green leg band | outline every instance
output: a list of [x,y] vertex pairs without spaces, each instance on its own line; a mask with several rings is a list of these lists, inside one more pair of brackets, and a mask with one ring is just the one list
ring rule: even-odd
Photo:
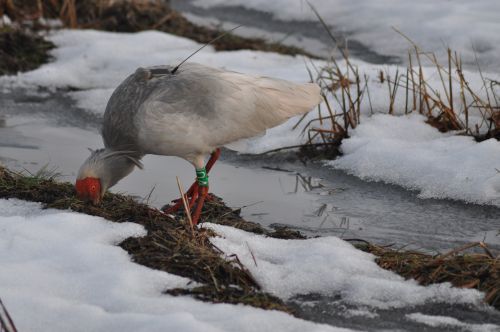
[[202,187],[207,187],[209,186],[208,175],[206,170],[204,166],[203,168],[199,169],[196,169],[196,173],[198,185]]

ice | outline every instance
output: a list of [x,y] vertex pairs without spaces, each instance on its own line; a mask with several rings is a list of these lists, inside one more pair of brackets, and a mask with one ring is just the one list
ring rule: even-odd
[[348,331],[343,329],[304,321],[278,311],[266,311],[240,305],[214,304],[197,301],[189,297],[174,297],[162,293],[167,289],[178,287],[190,287],[196,284],[188,279],[152,269],[133,263],[127,253],[115,245],[126,238],[145,235],[143,226],[132,223],[113,223],[97,217],[66,211],[42,210],[39,204],[10,199],[0,199],[0,297],[10,313],[19,331],[62,331],[104,331],[108,332],[121,331],[274,331]]
[[411,314],[407,314],[405,317],[409,320],[424,324],[432,327],[453,328],[461,330],[471,331],[476,332],[489,332],[498,331],[499,326],[491,324],[470,324],[462,322],[457,319],[452,317],[442,316],[428,315],[420,313],[413,313]]
[[381,309],[398,308],[428,303],[443,302],[469,304],[479,304],[483,296],[479,291],[454,288],[448,283],[438,284],[426,287],[420,286],[413,280],[405,280],[401,277],[379,267],[374,261],[374,256],[356,249],[350,244],[336,237],[324,237],[305,240],[285,240],[270,238],[246,232],[230,227],[212,224],[204,224],[221,236],[212,239],[213,244],[224,252],[226,256],[236,254],[238,258],[265,290],[283,299],[288,299],[296,295],[314,293],[329,295],[340,295],[345,302],[355,305],[363,305]]

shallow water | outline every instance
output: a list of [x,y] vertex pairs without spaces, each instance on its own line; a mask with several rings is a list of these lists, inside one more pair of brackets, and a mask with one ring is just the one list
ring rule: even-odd
[[[397,247],[407,246],[432,251],[443,251],[467,242],[486,239],[494,248],[500,248],[500,242],[497,233],[500,228],[500,208],[472,205],[446,200],[421,200],[413,193],[391,185],[362,181],[341,171],[335,171],[318,164],[303,164],[292,154],[287,154],[264,157],[238,155],[224,150],[221,162],[217,163],[211,174],[211,191],[224,198],[227,204],[235,208],[243,207],[242,214],[247,219],[257,221],[267,226],[285,224],[312,236],[324,236],[333,235],[345,238],[361,238],[381,244],[393,243]],[[34,172],[44,167],[59,172],[63,180],[73,181],[80,164],[88,155],[87,148],[100,148],[102,144],[98,130],[100,122],[99,116],[77,108],[63,92],[54,93],[17,91],[0,95],[0,160],[9,167]],[[417,308],[405,308],[397,310],[376,310],[343,303],[339,293],[330,296],[311,294],[294,298],[290,303],[296,307],[302,317],[339,326],[373,330],[442,331],[443,327],[433,328],[408,320],[404,315],[416,311],[435,315],[439,314],[458,318],[463,322],[478,324],[490,322],[500,325],[500,313],[484,308],[461,307],[448,304],[433,303]],[[185,188],[194,179],[194,170],[186,161],[172,157],[148,156],[144,159],[145,171],[136,170],[112,189],[116,192],[125,192],[158,207],[179,195],[175,178],[179,176]]]
[[[270,226],[284,224],[298,229],[311,236],[335,235],[345,238],[362,238],[382,244],[394,243],[396,247],[405,246],[432,251],[436,250],[443,251],[471,241],[483,240],[500,249],[500,208],[446,200],[428,199],[419,199],[416,194],[393,185],[363,181],[342,171],[333,170],[318,163],[303,164],[292,153],[264,157],[260,156],[243,156],[226,150],[210,174],[211,191],[224,198],[229,205],[235,208],[243,207],[242,213],[245,218]],[[76,108],[70,99],[60,93],[31,96],[18,92],[0,96],[0,159],[10,167],[36,172],[44,166],[61,174],[62,180],[73,181],[79,167],[88,154],[87,148],[101,148],[102,144],[99,133],[100,117]],[[179,195],[176,183],[176,175],[187,188],[194,179],[194,170],[190,164],[176,157],[146,156],[144,160],[145,170],[136,170],[111,190],[128,193],[142,199],[146,197],[151,205],[160,207]]]

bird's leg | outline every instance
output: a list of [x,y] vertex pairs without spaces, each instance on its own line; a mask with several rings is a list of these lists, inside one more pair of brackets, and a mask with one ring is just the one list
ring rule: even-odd
[[192,186],[193,190],[189,199],[189,203],[188,205],[190,210],[193,208],[194,204],[198,197],[199,193],[199,186],[197,182],[195,181]]
[[[204,204],[206,198],[208,194],[209,184],[208,172],[205,166],[202,168],[196,168],[196,179],[198,191],[195,194],[193,191],[193,196],[190,204],[194,204],[195,196],[198,196],[196,207],[192,216],[192,221],[193,225],[197,225],[200,218],[202,208]],[[207,165],[210,170],[217,159],[219,153],[214,152]]]
[[[213,166],[220,156],[221,150],[220,152],[220,148],[217,148],[213,153],[212,151],[211,156],[207,163],[205,167],[206,173],[208,174]],[[195,182],[194,182],[186,193],[187,197],[191,197],[195,195],[198,195],[198,182],[196,179]]]
[[206,198],[208,194],[208,191],[209,187],[207,186],[205,187],[199,187],[199,196],[195,211],[194,212],[192,219],[193,225],[197,225],[199,221],[201,213],[202,208],[204,204]]
[[[199,196],[199,184],[197,178],[194,183],[189,188],[185,195],[189,200],[189,210],[193,207],[195,202]],[[219,157],[221,152],[218,147],[212,154],[205,167],[207,175]],[[173,213],[183,206],[182,199],[177,199],[172,202],[176,203],[163,211],[168,214]],[[207,194],[205,198],[211,199],[208,195],[208,189]]]
[[[219,158],[221,153],[220,148],[218,148],[213,152],[212,152],[211,156],[205,167],[207,171],[207,175],[215,163]],[[206,199],[211,201],[213,199],[212,195],[208,194],[208,185],[207,187],[206,195]]]
[[209,186],[208,185],[208,177],[207,172],[205,168],[201,169],[196,170],[198,186],[198,191],[197,196],[199,196],[197,203],[196,208],[192,217],[193,225],[197,225],[200,218],[201,212],[203,206],[208,193]]
[[220,152],[220,148],[218,148],[213,152],[212,151],[211,156],[205,167],[208,174],[211,169],[220,156],[221,150]]

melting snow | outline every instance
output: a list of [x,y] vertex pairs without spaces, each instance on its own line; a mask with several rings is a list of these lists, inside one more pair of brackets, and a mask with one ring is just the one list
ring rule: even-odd
[[360,125],[352,133],[351,138],[344,140],[341,147],[344,156],[327,164],[335,168],[342,169],[363,179],[387,182],[400,185],[408,189],[417,190],[421,198],[449,198],[477,203],[500,205],[500,158],[500,145],[497,140],[492,139],[477,143],[470,137],[455,135],[451,133],[444,134],[425,123],[425,118],[418,115],[394,117],[394,116],[378,114],[371,117],[365,117]]
[[100,218],[77,213],[53,210],[42,210],[39,204],[10,199],[0,201],[0,295],[19,331],[86,331],[145,331],[197,331],[348,331],[329,326],[307,322],[278,311],[267,311],[239,305],[213,304],[197,301],[189,297],[175,297],[163,294],[167,288],[187,287],[190,280],[133,263],[127,253],[116,245],[127,237],[145,235],[144,227],[133,223],[113,223]]
[[288,299],[295,295],[312,293],[339,294],[348,304],[364,305],[380,309],[396,308],[434,302],[479,304],[483,296],[480,292],[473,290],[465,290],[452,287],[447,283],[439,284],[426,287],[420,286],[413,280],[406,280],[395,274],[379,267],[374,261],[374,256],[356,249],[350,244],[336,237],[323,237],[305,240],[282,240],[249,233],[230,227],[212,224],[203,224],[222,236],[211,239],[212,243],[227,255],[236,254],[240,260],[249,270],[263,289],[283,299]]

